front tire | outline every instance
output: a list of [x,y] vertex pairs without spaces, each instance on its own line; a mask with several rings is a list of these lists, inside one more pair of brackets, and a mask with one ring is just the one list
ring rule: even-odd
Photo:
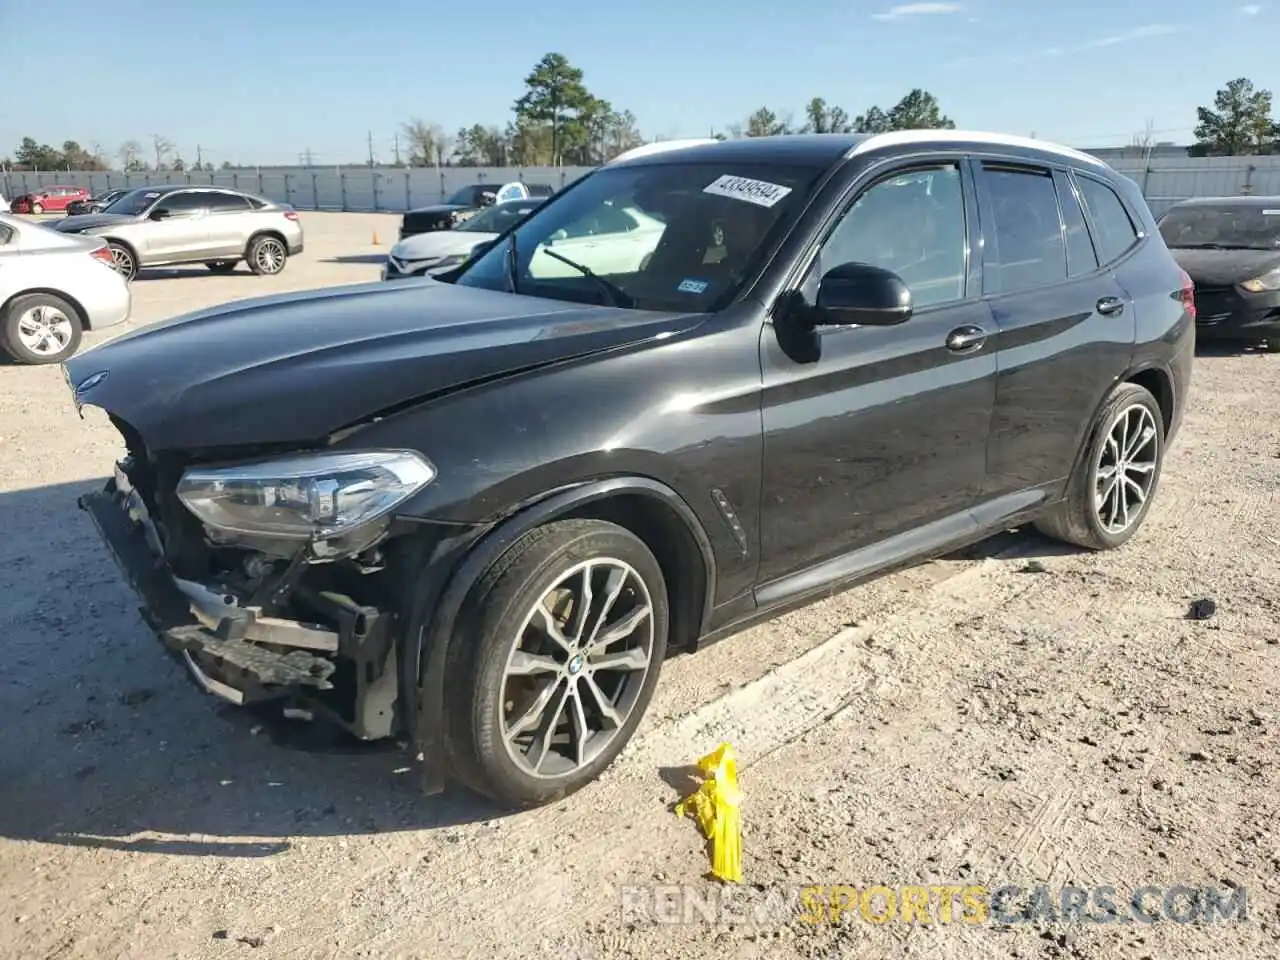
[[598,778],[630,740],[653,695],[666,651],[669,625],[668,595],[660,566],[644,542],[620,526],[594,519],[553,522],[524,535],[478,583],[471,595],[450,648],[445,740],[453,774],[469,787],[513,808],[528,808],[559,800]]
[[137,275],[138,269],[137,259],[133,251],[127,246],[117,241],[108,241],[108,248],[111,254],[114,268],[119,273],[129,282],[133,281]]
[[42,204],[38,203],[33,203],[31,206],[31,213],[34,215],[42,215],[44,212],[44,208]]
[[1114,390],[1100,412],[1095,429],[1090,434],[1086,449],[1068,483],[1066,498],[1035,524],[1042,534],[1092,550],[1114,549],[1134,536],[1144,521],[1158,486],[1164,455],[1164,422],[1158,403],[1149,391],[1137,384],[1123,383]]
[[246,260],[252,272],[259,275],[275,275],[284,270],[288,257],[288,251],[283,242],[275,236],[257,236],[250,242],[246,256]]
[[78,312],[70,303],[60,297],[46,293],[34,293],[13,298],[0,318],[0,345],[17,362],[34,365],[58,363],[74,355],[81,341],[82,325]]

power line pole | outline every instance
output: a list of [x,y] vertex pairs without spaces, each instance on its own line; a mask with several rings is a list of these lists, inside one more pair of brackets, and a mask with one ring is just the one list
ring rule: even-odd
[[196,170],[203,170],[203,163],[202,146],[197,143],[196,154]]
[[367,134],[368,154],[368,165],[371,167],[375,166],[375,161],[373,147],[373,139],[371,130],[369,130]]
[[305,167],[310,168],[313,164],[313,151],[308,146],[300,155],[300,159]]
[[395,166],[399,167],[402,165],[401,160],[401,156],[399,142],[399,133],[397,132],[394,137],[393,146]]

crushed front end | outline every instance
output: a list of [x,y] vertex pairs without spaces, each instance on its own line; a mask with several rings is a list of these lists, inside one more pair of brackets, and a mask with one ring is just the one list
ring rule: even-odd
[[[325,714],[362,739],[380,739],[402,731],[406,720],[400,713],[396,642],[398,590],[385,549],[394,524],[384,517],[322,539],[298,536],[289,527],[289,510],[336,510],[353,502],[342,487],[353,474],[366,499],[370,480],[349,464],[345,475],[329,469],[324,478],[258,480],[259,490],[242,478],[269,477],[275,464],[288,464],[297,475],[299,458],[246,457],[242,450],[227,467],[224,450],[211,468],[201,458],[180,454],[151,454],[129,425],[112,417],[130,450],[103,489],[80,498],[123,572],[141,599],[144,618],[202,689],[237,705],[279,700],[286,709]],[[313,462],[330,462],[345,455],[318,453]],[[261,531],[250,529],[259,516],[267,518]]]

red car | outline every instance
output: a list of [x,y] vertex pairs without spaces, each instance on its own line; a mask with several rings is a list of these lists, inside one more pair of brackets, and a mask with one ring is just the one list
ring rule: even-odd
[[11,213],[38,214],[48,212],[64,212],[71,202],[90,199],[90,192],[83,187],[73,186],[50,185],[13,198],[10,205]]

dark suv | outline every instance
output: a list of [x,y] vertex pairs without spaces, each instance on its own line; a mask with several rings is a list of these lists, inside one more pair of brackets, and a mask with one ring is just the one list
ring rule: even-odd
[[[237,704],[264,699],[334,717],[361,737],[411,740],[430,791],[452,777],[516,807],[558,799],[601,774],[633,733],[653,693],[663,659],[874,574],[1030,522],[1057,538],[1095,550],[1124,544],[1146,518],[1168,443],[1183,419],[1194,349],[1192,286],[1170,255],[1135,184],[1092,157],[1035,140],[934,131],[863,136],[789,136],[680,147],[609,165],[587,175],[439,279],[343,287],[235,303],[116,338],[65,363],[77,403],[104,407],[128,445],[111,481],[82,501],[144,600],[149,621],[202,687]],[[592,236],[623,214],[635,227]]]

